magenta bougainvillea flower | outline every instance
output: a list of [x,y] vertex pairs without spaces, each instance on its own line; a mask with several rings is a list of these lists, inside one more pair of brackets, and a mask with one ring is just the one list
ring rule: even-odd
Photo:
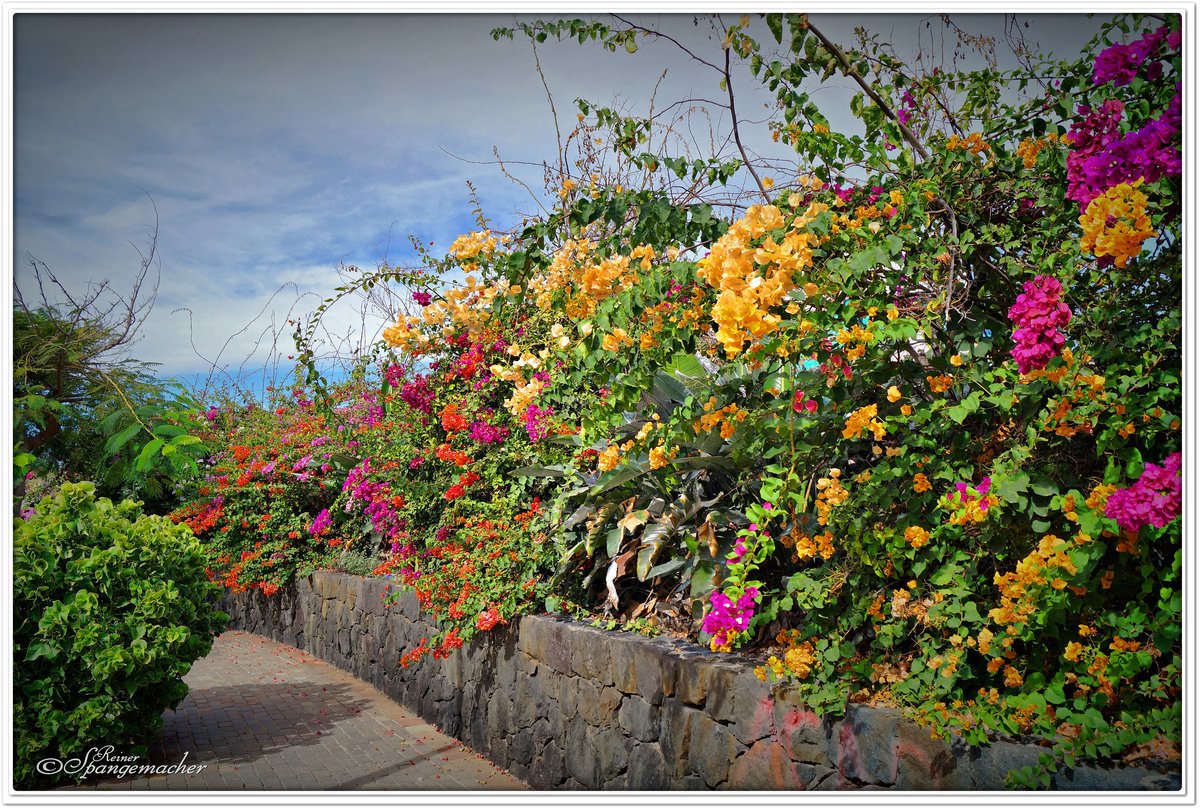
[[1182,465],[1181,454],[1177,452],[1168,455],[1161,466],[1148,463],[1138,481],[1130,487],[1116,491],[1107,499],[1106,516],[1115,520],[1123,530],[1136,532],[1146,525],[1162,528],[1179,516],[1182,504]]
[[1023,285],[1024,292],[1018,296],[1008,315],[1017,327],[1013,333],[1015,345],[1011,353],[1023,374],[1046,366],[1052,358],[1059,355],[1065,345],[1065,338],[1058,330],[1066,326],[1071,317],[1070,308],[1061,301],[1063,290],[1061,283],[1053,277],[1040,275]]
[[731,598],[721,591],[714,591],[710,596],[711,609],[704,617],[701,630],[713,636],[712,644],[716,647],[726,646],[730,641],[732,636],[747,629],[754,613],[755,599],[758,595],[758,589],[750,585],[734,604]]

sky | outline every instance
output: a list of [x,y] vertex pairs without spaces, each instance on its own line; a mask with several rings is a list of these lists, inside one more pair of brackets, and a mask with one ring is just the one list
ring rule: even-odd
[[[554,121],[528,40],[493,42],[491,28],[513,24],[514,16],[477,14],[239,15],[202,14],[20,14],[14,26],[14,273],[23,291],[29,289],[28,257],[40,259],[73,292],[104,278],[127,290],[157,221],[158,291],[131,355],[159,365],[159,374],[196,380],[216,365],[223,379],[252,387],[286,366],[292,346],[287,320],[312,312],[339,282],[338,265],[414,264],[410,235],[439,253],[458,235],[476,229],[467,181],[476,187],[485,212],[498,229],[507,229],[545,202],[542,162],[556,154]],[[666,69],[657,97],[661,109],[667,99],[720,96],[716,75],[667,43],[645,44],[634,54],[552,41],[536,51],[563,133],[575,125],[576,97],[640,112]],[[834,41],[849,42],[853,25],[865,24],[902,48],[916,43],[925,15],[813,15]],[[1076,55],[1094,25],[1082,15],[1026,17],[1043,49],[1068,57]],[[637,18],[670,32],[698,53],[719,54],[719,43],[689,15],[650,15]],[[346,304],[327,318],[333,332],[371,341],[387,322]],[[813,94],[836,125],[850,121],[841,108],[851,91],[847,79],[834,79]],[[746,93],[742,116],[763,117],[766,98]],[[1000,16],[964,15],[972,25],[998,34]],[[749,134],[751,148],[765,152],[775,148],[761,126]],[[505,177],[493,159],[497,151],[523,186]]]

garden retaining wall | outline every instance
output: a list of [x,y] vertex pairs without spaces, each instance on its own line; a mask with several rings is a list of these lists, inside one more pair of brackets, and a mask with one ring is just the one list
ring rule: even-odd
[[[906,790],[1000,790],[1007,770],[1036,762],[1041,747],[1004,742],[973,749],[932,739],[929,732],[888,709],[854,706],[839,720],[823,719],[805,708],[789,689],[772,689],[753,675],[750,663],[736,656],[715,654],[680,640],[606,632],[560,616],[534,615],[481,635],[443,661],[428,657],[408,668],[399,667],[399,656],[436,630],[420,614],[414,595],[405,591],[390,609],[385,603],[388,581],[320,571],[267,598],[260,592],[226,593],[223,609],[231,615],[230,626],[295,646],[362,679],[537,789],[638,790],[687,789],[779,790],[876,788]],[[1137,768],[1079,768],[1056,775],[1055,787],[1073,790],[1179,790],[1180,775]]]

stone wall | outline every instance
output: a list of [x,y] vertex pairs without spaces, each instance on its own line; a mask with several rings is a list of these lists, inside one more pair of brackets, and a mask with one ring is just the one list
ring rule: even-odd
[[[931,739],[928,732],[887,709],[853,707],[840,720],[823,719],[805,709],[792,693],[759,682],[744,659],[711,653],[686,642],[606,632],[558,616],[524,616],[519,623],[484,633],[446,660],[426,659],[406,669],[397,665],[400,655],[436,630],[420,616],[415,597],[406,591],[392,608],[385,607],[388,581],[320,571],[269,598],[257,591],[226,596],[223,609],[231,615],[230,627],[259,634],[302,649],[363,679],[537,789],[640,790],[685,789],[775,790],[880,788],[904,790],[1000,790],[1007,770],[1036,762],[1041,747],[1004,742],[972,750]],[[1107,770],[1082,767],[1056,775],[1056,788],[1074,790],[1180,790],[1180,775],[1133,768]]]

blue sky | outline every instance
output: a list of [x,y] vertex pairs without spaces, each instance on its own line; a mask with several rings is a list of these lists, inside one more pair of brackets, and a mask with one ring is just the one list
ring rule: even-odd
[[[494,146],[536,196],[543,192],[541,161],[555,154],[553,121],[528,42],[492,41],[489,29],[512,22],[512,15],[131,15],[19,14],[14,28],[14,267],[19,283],[26,277],[26,254],[42,259],[73,289],[106,277],[119,289],[131,278],[158,211],[159,297],[133,355],[160,364],[163,374],[196,374],[215,362],[246,381],[273,356],[291,353],[287,319],[311,310],[338,284],[337,265],[411,262],[410,234],[441,250],[458,234],[474,229],[466,181],[475,183],[487,214],[504,229],[538,205],[527,190],[505,178],[491,160]],[[715,77],[667,45],[643,46],[635,55],[548,41],[537,50],[564,132],[575,124],[575,97],[642,110],[664,68],[660,99],[719,95]],[[847,42],[853,25],[864,24],[898,43],[915,43],[920,15],[815,16],[833,38]],[[1089,23],[1081,16],[1035,19],[1032,31],[1046,48],[1068,56],[1078,52]],[[369,341],[386,322],[342,306],[329,320],[337,333]],[[686,16],[651,15],[640,19],[658,23],[691,45],[715,53],[716,44]],[[832,111],[849,97],[845,80],[830,82],[814,95]],[[747,96],[743,116],[762,117],[764,99]],[[761,128],[751,146],[766,153],[774,148]],[[997,32],[996,17],[977,21]]]

